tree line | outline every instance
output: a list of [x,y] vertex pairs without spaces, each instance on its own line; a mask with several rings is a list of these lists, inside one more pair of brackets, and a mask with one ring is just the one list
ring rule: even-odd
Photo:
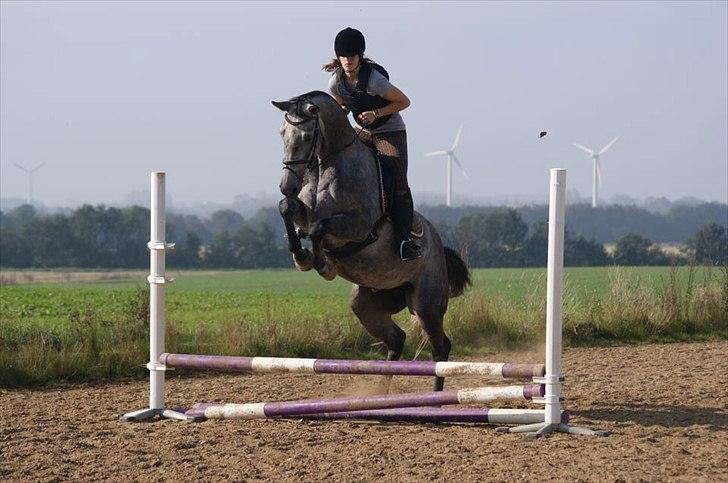
[[[693,205],[681,204],[673,205],[663,213],[652,211],[633,205],[608,205],[592,208],[590,204],[579,203],[567,205],[566,220],[571,230],[589,239],[593,238],[602,243],[615,243],[621,237],[630,233],[638,233],[656,243],[675,243],[684,242],[693,237],[698,230],[709,223],[715,223],[722,226],[728,226],[728,205],[714,202],[705,202]],[[502,207],[490,206],[463,206],[455,207],[423,205],[416,208],[430,220],[439,220],[454,227],[462,217],[469,215],[497,211]],[[526,205],[515,208],[529,227],[548,218],[548,205]]]
[[[123,208],[85,205],[67,214],[40,214],[32,206],[24,205],[6,213],[0,212],[0,266],[19,268],[77,267],[82,268],[140,268],[148,266],[149,210],[138,206]],[[168,253],[168,266],[182,268],[278,268],[292,266],[282,222],[275,208],[263,208],[247,220],[233,210],[219,210],[206,219],[184,214],[168,214],[167,226],[168,240],[176,242],[176,248]],[[458,218],[452,217],[453,209],[431,206],[428,214],[447,246],[461,251],[472,267],[525,267],[545,265],[547,244],[547,213],[545,207],[515,208],[492,207],[463,210]],[[707,222],[692,232],[681,251],[666,252],[637,230],[619,236],[609,251],[594,237],[581,232],[569,221],[566,228],[565,249],[565,264],[569,266],[638,265],[665,265],[686,263],[691,260],[702,264],[728,264],[728,213],[723,205],[725,223]],[[567,220],[578,217],[569,212]]]

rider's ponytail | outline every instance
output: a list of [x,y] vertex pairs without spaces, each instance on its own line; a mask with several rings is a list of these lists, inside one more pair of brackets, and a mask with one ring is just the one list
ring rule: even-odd
[[[338,58],[334,58],[329,62],[322,66],[322,70],[329,72],[333,72],[340,68],[341,64]],[[374,62],[369,58],[363,55],[361,57],[362,64],[365,61],[370,61]]]
[[330,61],[331,62],[324,64],[321,69],[327,72],[333,72],[338,69],[341,65],[340,62],[338,58],[335,58]]

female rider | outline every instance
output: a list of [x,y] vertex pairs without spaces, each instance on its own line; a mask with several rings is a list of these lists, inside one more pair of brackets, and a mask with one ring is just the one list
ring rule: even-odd
[[412,240],[411,235],[413,216],[413,202],[407,179],[407,154],[406,127],[399,113],[410,105],[410,101],[404,93],[389,82],[386,70],[364,57],[365,41],[363,34],[356,29],[346,28],[337,34],[334,44],[336,58],[322,68],[333,73],[328,85],[329,92],[342,107],[353,112],[354,119],[362,128],[359,132],[360,137],[374,145],[382,162],[386,164],[394,176],[394,200],[390,213],[394,226],[399,248],[400,258],[404,261],[416,259],[422,256],[420,247]]

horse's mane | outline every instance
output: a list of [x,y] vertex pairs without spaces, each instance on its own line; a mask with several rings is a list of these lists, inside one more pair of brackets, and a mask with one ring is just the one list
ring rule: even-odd
[[[297,104],[296,109],[297,113],[300,113],[300,108],[302,101],[306,101],[313,102],[311,98],[321,97],[325,98],[326,102],[333,103],[333,105],[338,105],[335,99],[329,94],[325,92],[317,90],[315,90],[304,94],[302,94],[291,99],[291,100]],[[323,107],[319,105],[318,107]]]
[[291,99],[291,101],[295,101],[297,102],[301,100],[307,100],[312,97],[319,96],[323,96],[328,98],[333,101],[335,101],[333,97],[329,94],[323,91],[318,90],[314,90],[307,93],[299,95]]

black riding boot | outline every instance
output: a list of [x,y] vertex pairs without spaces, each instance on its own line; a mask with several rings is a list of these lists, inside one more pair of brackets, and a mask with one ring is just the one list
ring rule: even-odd
[[391,212],[391,217],[394,224],[395,233],[396,237],[399,242],[399,252],[401,260],[406,261],[417,259],[422,256],[421,247],[411,238],[411,234],[413,219],[413,204],[411,192],[408,188],[406,191],[401,191],[395,192],[394,201]]

